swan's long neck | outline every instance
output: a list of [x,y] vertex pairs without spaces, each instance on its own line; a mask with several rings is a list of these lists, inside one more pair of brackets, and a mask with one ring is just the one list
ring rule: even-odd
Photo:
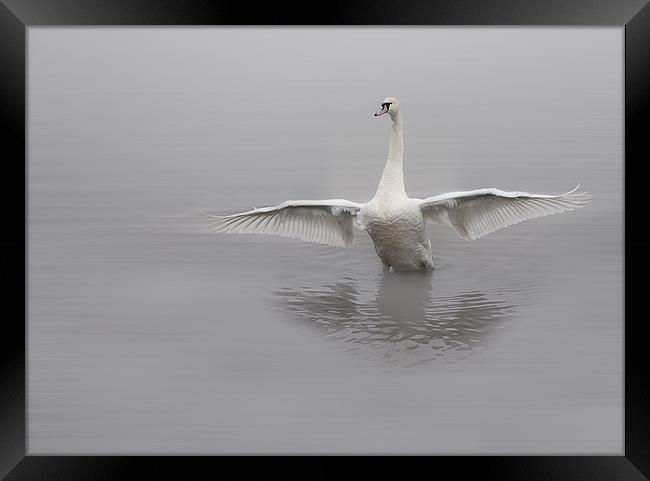
[[392,119],[393,121],[391,128],[388,158],[385,166],[383,172],[375,197],[383,198],[405,196],[405,192],[403,174],[403,138],[402,119],[401,112],[398,112],[396,116]]

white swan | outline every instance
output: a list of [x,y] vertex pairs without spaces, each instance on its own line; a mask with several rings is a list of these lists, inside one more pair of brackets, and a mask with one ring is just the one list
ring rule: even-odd
[[429,222],[450,225],[462,239],[476,239],[501,228],[533,218],[566,211],[581,207],[590,200],[586,192],[576,193],[577,188],[559,195],[532,194],[524,192],[507,192],[492,188],[447,193],[422,199],[410,198],[406,195],[403,177],[403,143],[402,116],[398,99],[388,96],[381,104],[381,109],[375,116],[389,114],[392,120],[388,158],[375,195],[370,201],[364,204],[341,199],[287,201],[272,207],[256,208],[246,212],[221,216],[209,216],[216,219],[212,227],[216,232],[262,234],[272,234],[336,246],[346,247],[352,244],[356,231],[366,231],[371,237],[377,254],[386,269],[397,271],[407,271],[432,269],[434,265],[430,240],[426,236],[425,223]]

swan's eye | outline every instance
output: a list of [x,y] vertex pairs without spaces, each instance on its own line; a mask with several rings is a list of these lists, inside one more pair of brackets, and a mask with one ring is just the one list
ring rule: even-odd
[[389,109],[389,105],[390,107],[391,103],[382,103],[381,106],[383,110],[384,108],[387,112]]

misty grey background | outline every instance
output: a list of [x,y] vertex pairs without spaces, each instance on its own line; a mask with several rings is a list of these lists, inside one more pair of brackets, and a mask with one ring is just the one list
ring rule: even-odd
[[[600,453],[623,453],[622,161],[623,29],[615,28],[30,28],[28,34],[28,181],[29,201],[28,453]],[[430,229],[437,269],[432,275],[385,275],[366,235],[347,250],[264,236],[212,234],[197,209],[226,213],[297,199],[340,198],[366,202],[374,193],[387,152],[389,121],[371,116],[386,95],[400,98],[404,115],[406,186],[411,197],[483,187],[546,193],[562,193],[580,182],[595,198],[586,208],[513,226],[473,242],[463,241],[442,225]]]

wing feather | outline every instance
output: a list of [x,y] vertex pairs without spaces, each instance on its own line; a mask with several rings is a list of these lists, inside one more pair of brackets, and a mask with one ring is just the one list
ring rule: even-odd
[[462,239],[476,239],[500,229],[530,219],[559,213],[582,207],[592,200],[587,192],[576,192],[579,186],[563,194],[556,195],[540,194],[532,194],[524,192],[508,192],[493,188],[459,192],[452,192],[420,200],[420,208],[427,221],[450,225]]
[[202,212],[213,219],[211,223],[212,230],[216,232],[232,233],[265,234],[275,235],[335,246],[346,247],[352,244],[354,237],[354,218],[363,205],[342,199],[288,201],[273,207],[256,208],[250,211],[228,215],[213,215]]

